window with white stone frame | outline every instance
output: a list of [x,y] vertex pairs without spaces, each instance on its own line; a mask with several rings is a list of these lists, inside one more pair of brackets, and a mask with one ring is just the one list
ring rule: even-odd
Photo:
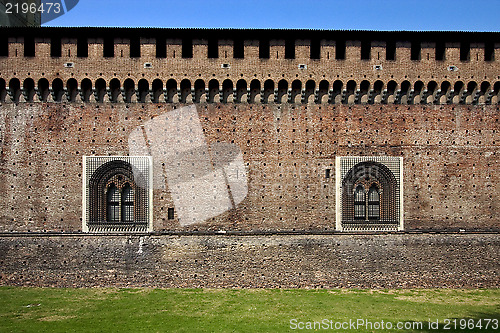
[[149,156],[140,157],[118,156],[85,156],[83,160],[84,174],[83,185],[83,231],[88,232],[141,232],[152,231],[152,162]]
[[336,157],[336,229],[343,231],[392,231],[403,230],[403,207],[402,162],[402,157],[379,156],[375,157],[363,156],[356,157],[352,156]]

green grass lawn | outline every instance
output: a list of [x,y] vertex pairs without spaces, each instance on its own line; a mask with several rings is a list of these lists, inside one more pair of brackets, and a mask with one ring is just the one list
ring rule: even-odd
[[[270,332],[315,331],[298,328],[316,322],[316,331],[349,332],[500,332],[500,289],[476,290],[297,290],[171,289],[118,289],[110,288],[88,289],[68,289],[0,287],[0,332]],[[355,329],[335,329],[335,324],[348,323],[350,319],[357,324],[358,319],[366,321]],[[408,325],[416,325],[422,321],[422,329],[395,329],[398,322]],[[382,321],[394,325],[392,330],[376,329],[377,322],[380,326]],[[438,319],[438,329],[429,328],[429,319],[433,324]],[[481,327],[461,329],[464,323]],[[447,330],[445,319],[451,320]],[[371,329],[367,321],[372,323]]]

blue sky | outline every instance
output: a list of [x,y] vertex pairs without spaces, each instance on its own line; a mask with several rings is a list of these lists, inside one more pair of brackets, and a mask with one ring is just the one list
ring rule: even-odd
[[351,0],[337,1],[289,0],[285,1],[261,0],[232,1],[226,0],[206,0],[202,1],[188,0],[80,0],[74,9],[52,21],[48,22],[45,26],[107,26],[130,27],[230,28],[286,28],[369,30],[418,30],[485,31],[500,31],[500,0],[459,0],[449,1],[431,0],[407,1],[383,0]]

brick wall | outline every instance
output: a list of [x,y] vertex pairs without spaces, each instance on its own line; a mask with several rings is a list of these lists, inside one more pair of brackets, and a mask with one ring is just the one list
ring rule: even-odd
[[[472,229],[487,230],[500,228],[498,199],[500,190],[497,168],[499,161],[499,106],[431,105],[427,106],[299,105],[196,104],[207,143],[226,142],[235,144],[242,152],[248,175],[248,195],[235,209],[196,225],[181,227],[177,219],[168,220],[168,208],[174,208],[169,189],[154,189],[154,230],[290,230],[335,230],[335,156],[361,156],[387,155],[403,157],[404,207],[405,229]],[[128,135],[138,126],[179,106],[172,104],[123,104],[25,103],[15,104],[7,103],[0,106],[0,122],[1,158],[0,188],[3,198],[0,202],[0,230],[5,231],[80,231],[82,226],[82,155],[125,155],[129,154]],[[154,164],[154,175],[162,175],[161,166]],[[331,169],[330,178],[326,178],[326,169]]]
[[[499,174],[500,39],[498,33],[441,33],[248,30],[47,28],[39,29],[2,29],[0,54],[0,233],[0,285],[68,286],[243,287],[356,287],[364,288],[437,287],[494,287],[498,286]],[[230,142],[241,150],[248,177],[248,194],[236,208],[196,224],[181,227],[177,213],[169,220],[168,211],[175,206],[171,190],[157,187],[153,192],[153,233],[129,235],[83,234],[82,229],[82,157],[92,155],[128,155],[128,137],[137,126],[194,101],[207,143]],[[335,156],[403,156],[404,234],[335,234]],[[24,56],[25,41],[34,38],[34,56]],[[218,58],[208,58],[208,47],[216,40]],[[104,44],[112,40],[114,56],[104,57]],[[164,50],[165,58],[157,57],[157,40],[164,40]],[[243,46],[244,58],[234,58],[235,42]],[[184,43],[192,43],[192,58],[186,58],[182,48]],[[369,58],[361,60],[361,46],[369,42]],[[269,59],[259,57],[259,48],[268,43]],[[162,165],[152,163],[155,177],[162,177]],[[140,56],[131,57],[131,43],[138,43]],[[61,55],[51,55],[52,43],[60,43]],[[414,233],[418,230],[448,230],[456,233]],[[468,59],[460,59],[460,49],[470,45]],[[420,46],[417,60],[410,59],[415,42]],[[88,47],[88,57],[77,57],[81,45]],[[443,60],[435,60],[438,47],[444,47]],[[295,57],[288,60],[285,50],[291,44]],[[337,55],[345,43],[345,57],[337,60]],[[386,59],[393,43],[395,60]]]
[[[111,29],[79,29],[45,28],[36,30],[4,29],[7,53],[0,57],[0,100],[10,101],[1,90],[3,85],[13,89],[17,81],[22,89],[26,88],[26,80],[32,80],[36,90],[41,79],[46,79],[51,87],[56,79],[61,81],[67,89],[69,80],[76,80],[77,89],[82,89],[82,80],[89,79],[95,89],[97,79],[103,79],[108,88],[112,79],[117,79],[122,89],[125,80],[132,80],[137,88],[138,80],[147,80],[150,90],[154,80],[161,80],[164,89],[169,79],[175,80],[175,89],[180,89],[182,80],[187,80],[192,90],[196,80],[202,80],[206,90],[210,80],[216,80],[220,90],[225,80],[230,80],[234,88],[239,80],[244,80],[249,87],[251,80],[259,81],[263,93],[265,81],[273,83],[276,90],[281,79],[286,81],[287,89],[291,89],[293,80],[300,82],[299,94],[305,89],[306,82],[311,81],[316,91],[323,80],[327,85],[326,96],[337,81],[342,84],[341,90],[345,89],[349,81],[355,82],[354,91],[360,89],[363,81],[367,82],[367,91],[373,90],[377,81],[382,82],[382,91],[371,92],[380,95],[386,89],[399,91],[408,82],[410,90],[422,85],[422,92],[436,85],[429,93],[436,99],[425,97],[425,102],[444,104],[448,102],[458,104],[461,97],[466,104],[498,103],[500,90],[500,39],[496,33],[419,33],[304,31],[199,30]],[[34,37],[35,56],[24,57],[25,35]],[[215,39],[218,45],[218,58],[208,58],[208,39]],[[103,57],[104,40],[114,41],[114,57]],[[88,57],[77,57],[78,38],[87,42]],[[269,43],[269,58],[259,58],[259,48],[263,38]],[[165,41],[165,58],[156,58],[156,40]],[[234,58],[234,43],[242,39],[244,58]],[[131,57],[131,40],[139,40],[140,57]],[[361,59],[361,40],[369,41],[369,58]],[[182,57],[183,42],[191,42],[192,58]],[[295,55],[293,59],[286,58],[285,49],[286,41],[292,42]],[[420,46],[418,60],[411,60],[411,49],[416,40]],[[386,60],[387,45],[392,43],[395,48],[395,60]],[[60,43],[61,47],[61,56],[51,56],[51,43]],[[319,59],[311,58],[311,43],[319,43]],[[335,58],[339,44],[345,43],[345,57],[340,59]],[[436,45],[444,46],[444,60],[436,60]],[[460,58],[461,49],[466,44],[469,56],[465,59]],[[476,92],[484,98],[475,100],[466,96]],[[448,88],[436,97],[436,92],[449,84]],[[441,95],[450,96],[450,101],[440,100]],[[72,63],[74,67],[64,67],[65,63]],[[145,68],[144,63],[150,63],[151,67]],[[415,103],[421,103],[420,96]],[[53,36],[63,36],[59,40]],[[293,102],[302,102],[299,98]]]

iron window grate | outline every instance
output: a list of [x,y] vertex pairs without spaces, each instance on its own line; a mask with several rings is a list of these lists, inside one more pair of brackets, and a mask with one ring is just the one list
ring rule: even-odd
[[[389,156],[346,156],[337,158],[336,164],[337,172],[337,209],[337,230],[348,231],[395,231],[403,229],[402,196],[402,158]],[[378,193],[372,193],[371,199],[369,193],[370,189],[376,189]],[[364,196],[359,193],[359,189],[364,189]]]
[[[83,160],[84,174],[83,185],[83,231],[90,232],[141,232],[152,231],[152,161],[150,156],[84,156]],[[110,190],[114,190],[110,196]]]

